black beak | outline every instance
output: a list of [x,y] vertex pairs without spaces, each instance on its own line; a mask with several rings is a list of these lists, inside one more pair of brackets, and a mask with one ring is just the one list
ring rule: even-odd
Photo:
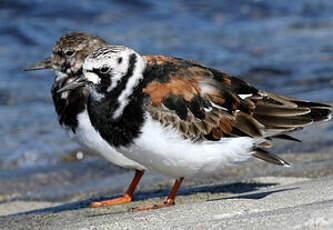
[[50,57],[47,58],[41,61],[35,65],[30,67],[25,68],[24,71],[38,70],[45,69],[52,69],[52,62]]
[[80,87],[84,86],[87,82],[86,80],[81,77],[76,78],[74,81],[73,81],[67,84],[63,87],[58,90],[57,93],[61,93],[61,92],[73,90]]

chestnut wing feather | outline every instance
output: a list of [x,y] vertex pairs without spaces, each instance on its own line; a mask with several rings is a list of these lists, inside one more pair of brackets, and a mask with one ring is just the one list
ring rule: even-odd
[[208,67],[196,62],[175,58],[159,56],[146,56],[148,67],[145,73],[148,79],[152,79],[142,91],[149,99],[145,107],[153,119],[158,121],[165,126],[172,126],[186,138],[196,141],[210,140],[217,141],[224,137],[234,137],[247,136],[266,140],[256,145],[253,150],[253,156],[268,162],[279,165],[290,165],[285,160],[263,149],[271,147],[270,139],[277,138],[295,141],[300,141],[288,135],[288,133],[317,121],[330,119],[333,108],[329,105],[281,96],[258,90],[248,83],[238,78]]
[[[281,138],[289,140],[298,140],[287,135],[291,131],[297,130],[314,122],[330,119],[332,111],[332,106],[325,104],[276,95],[268,92],[259,90],[243,80],[193,61],[161,56],[146,56],[148,63],[147,73],[153,80],[143,89],[143,93],[149,96],[150,102],[146,107],[152,116],[158,120],[164,125],[175,125],[186,137],[203,139],[218,140],[223,137],[234,137],[243,136],[273,138]],[[239,96],[245,96],[244,100]]]
[[181,59],[159,56],[147,56],[149,68],[145,74],[154,75],[154,79],[143,89],[143,93],[149,96],[150,102],[146,107],[147,111],[151,114],[152,118],[157,120],[166,126],[170,125],[178,129],[184,137],[196,140],[218,140],[225,136],[234,136],[233,131],[237,121],[236,115],[240,112],[246,114],[250,117],[254,106],[252,102],[248,102],[238,97],[238,95],[232,92],[230,76],[219,71],[204,66],[196,62]]

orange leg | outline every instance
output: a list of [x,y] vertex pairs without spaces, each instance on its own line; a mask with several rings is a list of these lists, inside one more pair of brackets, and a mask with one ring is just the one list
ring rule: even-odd
[[140,207],[132,209],[133,212],[144,211],[146,210],[157,209],[172,206],[175,204],[174,200],[184,178],[183,177],[181,178],[176,180],[172,189],[168,197],[164,202],[156,204]]
[[136,188],[141,178],[144,173],[144,170],[136,170],[135,175],[127,191],[123,196],[109,200],[102,201],[98,202],[94,202],[89,205],[90,207],[94,207],[109,206],[121,204],[128,203],[132,201],[134,196],[133,195]]

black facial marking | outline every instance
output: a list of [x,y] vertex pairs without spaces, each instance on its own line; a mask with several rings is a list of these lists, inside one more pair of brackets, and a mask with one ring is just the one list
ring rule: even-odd
[[117,59],[118,64],[121,64],[123,59],[122,57],[121,57]]
[[[118,98],[122,91],[124,90],[129,79],[133,74],[134,69],[136,65],[137,58],[136,54],[131,54],[129,58],[129,65],[126,75],[123,76],[120,81],[118,85],[110,92],[110,96],[114,98]],[[100,93],[104,93],[107,92],[108,87],[111,85],[111,81],[110,76],[112,79],[112,76],[106,75],[105,77],[101,75],[101,72],[99,75],[101,79],[101,82],[99,87],[100,89]]]
[[93,68],[92,70],[85,70],[88,72],[95,73],[99,78],[104,79],[103,82],[104,85],[105,83],[105,86],[109,86],[111,83],[110,75],[108,74],[109,70],[105,69],[102,69],[106,67],[104,67],[100,68],[101,69],[97,68]]
[[99,72],[99,69],[98,68],[94,68],[91,70],[86,70],[87,72],[91,72],[97,74],[98,76]]
[[100,68],[100,73],[104,74],[108,72],[110,69],[110,67],[106,66],[102,66],[104,67]]

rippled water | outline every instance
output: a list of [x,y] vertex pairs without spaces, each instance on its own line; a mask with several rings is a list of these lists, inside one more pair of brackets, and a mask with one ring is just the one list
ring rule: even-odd
[[98,34],[111,43],[127,45],[145,54],[160,54],[193,59],[237,75],[245,75],[245,79],[265,89],[280,93],[321,101],[333,101],[333,41],[333,2],[329,0],[287,1],[244,1],[238,0],[228,1],[214,0],[210,1],[182,0],[167,1],[119,0],[101,0],[97,1],[79,0],[58,1],[52,0],[0,0],[0,161],[5,169],[13,165],[20,167],[44,165],[58,163],[60,159],[78,146],[66,137],[62,129],[58,126],[49,91],[53,80],[53,73],[46,71],[23,73],[22,69],[49,55],[53,45],[61,34],[72,31],[84,31]]

